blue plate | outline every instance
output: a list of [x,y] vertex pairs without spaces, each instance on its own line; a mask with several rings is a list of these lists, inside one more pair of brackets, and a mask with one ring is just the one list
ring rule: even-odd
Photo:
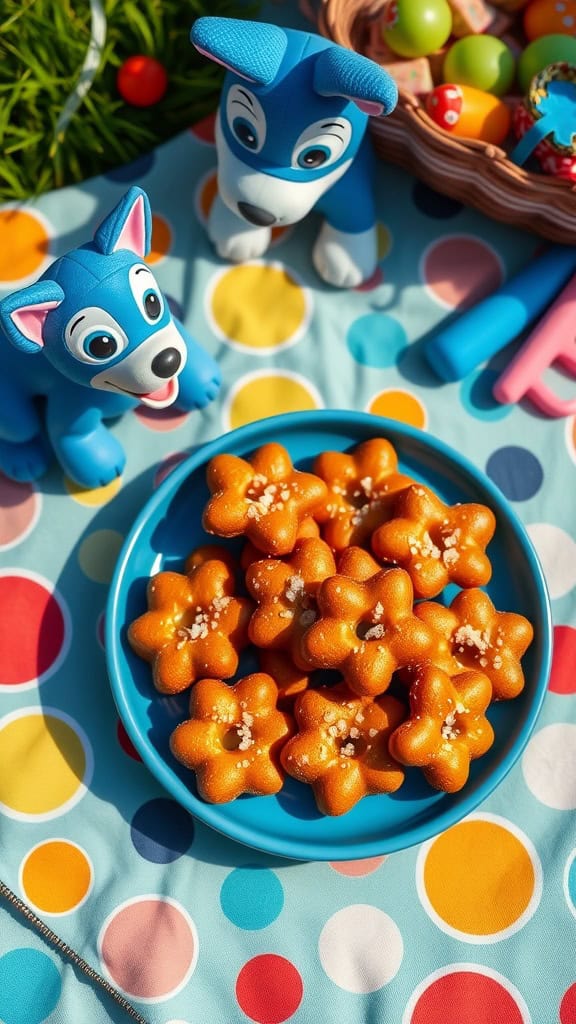
[[[350,860],[391,853],[423,841],[461,820],[494,790],[521,754],[533,728],[546,691],[550,667],[552,627],[549,602],[542,570],[526,531],[498,489],[468,461],[446,445],[417,430],[373,415],[344,411],[317,411],[275,417],[242,427],[202,447],[172,472],[140,512],[124,545],[113,577],[106,618],[106,644],[109,676],[119,714],[132,741],[146,765],[173,798],[201,820],[227,836],[264,852],[302,860]],[[535,626],[535,639],[523,661],[527,684],[519,698],[491,706],[489,714],[497,739],[487,755],[472,764],[470,778],[463,790],[450,796],[430,789],[417,769],[408,770],[405,782],[396,794],[365,798],[342,817],[325,817],[318,813],[310,788],[289,778],[275,797],[244,797],[225,805],[210,805],[197,796],[193,774],[173,759],[168,740],[176,724],[187,717],[188,696],[162,697],[152,686],[150,666],[133,653],[126,638],[128,624],[146,610],[145,586],[150,575],[167,568],[181,570],[184,560],[194,547],[210,540],[201,528],[201,513],[209,494],[205,481],[206,462],[221,451],[246,457],[261,444],[274,439],[286,447],[298,469],[309,469],[315,455],[324,450],[345,450],[374,435],[388,438],[398,451],[401,470],[432,487],[446,503],[477,501],[492,507],[497,519],[497,531],[488,549],[494,573],[487,590],[497,609],[523,613]]]

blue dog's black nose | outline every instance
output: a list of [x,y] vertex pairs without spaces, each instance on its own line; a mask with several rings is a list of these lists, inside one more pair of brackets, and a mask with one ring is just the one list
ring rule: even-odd
[[245,202],[238,202],[238,208],[241,215],[249,222],[258,226],[271,226],[276,220],[275,216],[266,210]]
[[171,378],[178,370],[181,363],[181,356],[177,349],[173,348],[167,348],[156,355],[152,362],[151,367],[155,375],[161,378]]

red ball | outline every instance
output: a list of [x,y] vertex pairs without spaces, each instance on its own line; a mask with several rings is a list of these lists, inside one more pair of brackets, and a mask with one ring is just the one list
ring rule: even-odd
[[127,59],[119,69],[117,77],[117,90],[126,102],[137,107],[149,107],[160,101],[165,94],[168,84],[168,77],[164,66],[154,58],[146,55],[136,55]]

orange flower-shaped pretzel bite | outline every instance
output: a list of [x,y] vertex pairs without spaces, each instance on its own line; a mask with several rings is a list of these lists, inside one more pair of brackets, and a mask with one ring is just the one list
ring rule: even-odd
[[452,655],[462,667],[481,671],[491,680],[494,700],[512,699],[522,691],[525,682],[521,659],[533,639],[533,628],[528,619],[517,613],[497,611],[489,596],[481,589],[473,588],[459,592],[448,608],[434,602],[424,602],[416,606],[415,612],[419,618],[444,637],[450,646]]
[[485,550],[494,533],[496,523],[492,511],[484,505],[472,503],[447,506],[429,489],[419,484],[413,484],[399,495],[394,505],[394,518],[376,529],[372,536],[372,550],[381,561],[400,565],[410,573],[416,598],[429,598],[437,595],[450,581],[461,587],[483,586],[490,580],[492,569]]
[[[241,569],[245,572],[253,562],[262,560],[263,556],[263,552],[257,548],[251,541],[247,541],[244,545],[241,552],[239,561]],[[311,516],[306,516],[301,522],[298,529],[296,537],[296,541],[303,539],[320,536],[320,528],[315,519]],[[270,558],[274,556],[269,555]]]
[[298,668],[292,660],[288,652],[284,650],[268,649],[259,649],[257,653],[260,670],[273,677],[278,689],[278,706],[290,709],[293,705],[296,697],[308,688],[311,674],[309,669],[305,670]]
[[338,573],[351,578],[357,581],[366,581],[371,577],[382,571],[382,566],[367,550],[358,546],[351,546],[338,554],[337,561],[337,569]]
[[339,669],[351,689],[358,695],[373,696],[384,692],[389,685],[394,671],[425,658],[434,641],[432,630],[413,615],[413,591],[409,576],[403,569],[382,570],[365,581],[357,581],[339,574],[326,579],[318,591],[317,599],[320,615],[304,634],[302,640],[302,656],[311,667]]
[[154,685],[165,695],[182,692],[198,678],[209,673],[225,679],[234,675],[238,666],[238,652],[248,643],[248,625],[253,606],[248,598],[234,596],[235,579],[232,567],[221,559],[208,559],[193,567],[188,573],[162,572],[151,578],[147,590],[148,611],[132,622],[128,630],[128,639],[135,652],[152,664]]
[[399,788],[404,780],[403,768],[389,755],[388,745],[389,737],[405,716],[406,710],[400,702],[387,695],[376,700],[354,696],[343,684],[333,687],[307,691],[298,698],[294,708],[299,732],[282,748],[281,761],[287,773],[300,781],[311,785],[319,811],[328,815],[340,815],[348,811],[365,796],[393,792]]
[[314,463],[314,472],[326,482],[329,490],[328,497],[316,511],[315,515],[318,521],[323,524],[322,535],[334,550],[341,551],[351,545],[363,546],[368,543],[373,530],[390,517],[395,494],[413,482],[412,478],[398,472],[398,462],[395,450],[390,442],[381,438],[373,438],[357,445],[350,453],[327,451],[318,455]]
[[259,448],[249,460],[227,454],[215,456],[208,464],[207,481],[211,496],[203,512],[203,526],[207,532],[224,537],[244,535],[263,553],[278,556],[290,553],[293,549],[301,522],[326,498],[327,486],[317,475],[294,470],[289,454],[284,447],[276,443],[268,443]]
[[289,650],[295,664],[301,668],[308,668],[307,662],[303,661],[300,650],[302,636],[317,616],[316,594],[322,582],[336,571],[334,557],[328,545],[317,537],[297,542],[292,554],[284,560],[267,559],[252,563],[246,573],[246,587],[258,605],[252,616],[249,627],[249,638],[257,647]]
[[461,789],[468,780],[470,761],[482,756],[492,745],[494,738],[493,730],[485,715],[492,694],[489,679],[482,673],[470,671],[451,678],[441,670],[431,665],[422,665],[410,688],[410,715],[393,733],[390,739],[390,753],[403,765],[421,767],[425,778],[434,788],[447,792],[455,792]]
[[233,800],[242,794],[269,795],[280,791],[284,777],[279,758],[280,749],[293,731],[293,721],[288,714],[276,709],[277,689],[274,680],[264,673],[252,673],[231,686],[218,679],[204,678],[198,681],[190,693],[190,719],[177,726],[170,739],[171,750],[179,761],[195,772],[198,791],[202,798],[211,803],[221,803]]

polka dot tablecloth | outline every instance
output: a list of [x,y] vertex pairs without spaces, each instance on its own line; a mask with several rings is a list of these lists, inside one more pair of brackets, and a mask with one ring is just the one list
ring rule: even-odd
[[[224,382],[220,399],[201,414],[132,412],[112,427],[129,454],[126,474],[112,485],[87,493],[53,469],[36,485],[19,485],[0,477],[0,876],[8,887],[151,1024],[261,1024],[382,1021],[409,1024],[575,1024],[576,966],[572,952],[576,935],[576,545],[572,494],[576,477],[576,423],[543,419],[527,408],[501,407],[491,398],[491,386],[507,352],[460,383],[442,386],[421,357],[425,333],[487,293],[530,258],[539,242],[486,220],[433,193],[396,168],[380,165],[378,174],[379,262],[375,277],[359,290],[338,292],[320,284],[310,263],[316,218],[277,234],[267,258],[240,266],[224,265],[214,256],[203,227],[215,191],[215,153],[210,119],[128,168],[19,208],[0,208],[0,284],[3,294],[30,281],[58,254],[86,239],[132,181],[147,189],[154,213],[153,247],[148,259],[174,309],[221,364]],[[527,526],[546,573],[555,619],[554,663],[544,709],[521,761],[479,811],[435,839],[402,853],[355,862],[295,863],[272,858],[231,842],[195,820],[161,790],[142,763],[117,716],[107,680],[103,647],[103,615],[114,562],[133,519],[159,482],[197,445],[233,428],[269,414],[322,407],[366,410],[412,424],[459,448],[498,485]],[[86,1000],[97,999],[86,977],[44,944],[6,904],[0,928],[0,1021],[11,1024],[99,1019]]]

